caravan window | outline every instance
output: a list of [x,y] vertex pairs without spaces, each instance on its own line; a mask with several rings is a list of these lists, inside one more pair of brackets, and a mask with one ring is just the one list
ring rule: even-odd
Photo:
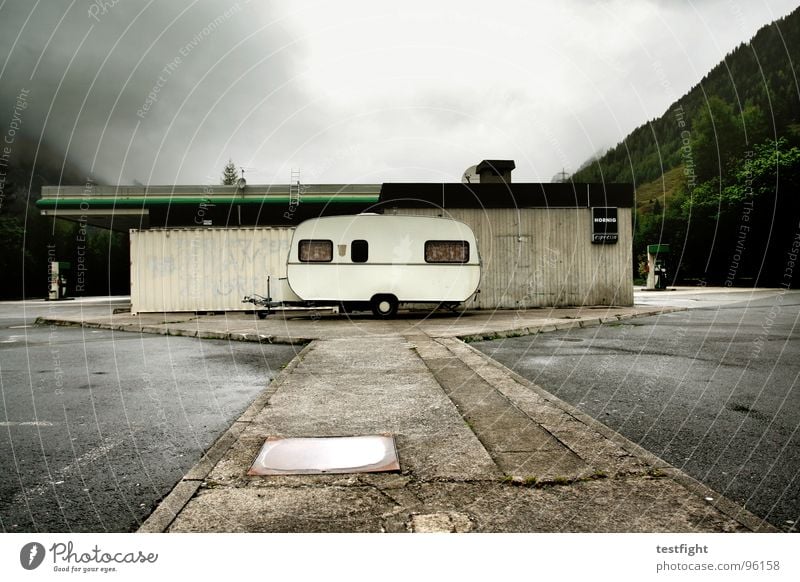
[[333,257],[333,244],[331,240],[305,239],[299,241],[298,255],[300,262],[331,262]]
[[467,263],[469,260],[469,241],[426,241],[425,246],[425,261],[428,263]]
[[351,244],[351,258],[352,262],[357,263],[363,263],[367,262],[368,258],[368,242],[365,240],[354,240]]

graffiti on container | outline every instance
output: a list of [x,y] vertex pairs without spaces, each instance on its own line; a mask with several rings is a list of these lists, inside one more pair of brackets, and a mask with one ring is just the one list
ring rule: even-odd
[[135,257],[135,271],[139,273],[136,281],[138,309],[186,309],[202,305],[204,309],[240,309],[241,297],[255,293],[267,295],[267,278],[271,277],[273,281],[286,276],[286,262],[290,246],[291,230],[285,232],[233,230],[222,232],[188,230],[149,234],[150,240],[142,239],[138,249],[148,249]]
[[150,275],[158,277],[162,277],[170,275],[175,271],[175,261],[173,257],[165,256],[167,257],[160,257],[152,256],[147,258],[146,267]]

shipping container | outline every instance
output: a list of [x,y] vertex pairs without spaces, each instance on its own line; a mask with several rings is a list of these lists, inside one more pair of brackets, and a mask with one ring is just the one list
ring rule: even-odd
[[286,276],[286,263],[294,228],[243,227],[239,228],[194,228],[130,230],[131,260],[131,313],[197,311],[237,311],[252,310],[254,306],[242,303],[243,296],[254,293],[266,294],[268,276],[274,279]]

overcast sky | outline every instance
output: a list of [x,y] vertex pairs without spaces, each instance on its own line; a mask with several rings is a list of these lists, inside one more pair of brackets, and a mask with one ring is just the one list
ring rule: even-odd
[[572,171],[594,153],[617,143],[633,128],[661,114],[738,44],[749,39],[760,27],[791,12],[798,0],[623,0],[497,1],[316,2],[308,0],[286,2],[211,0],[0,0],[0,120],[3,133],[13,119],[16,96],[27,90],[19,135],[61,153],[97,180],[111,183],[216,184],[228,158],[245,167],[249,183],[287,183],[292,168],[298,168],[305,183],[366,183],[392,181],[458,181],[466,168],[486,158],[516,159],[515,181],[549,181],[562,167]]

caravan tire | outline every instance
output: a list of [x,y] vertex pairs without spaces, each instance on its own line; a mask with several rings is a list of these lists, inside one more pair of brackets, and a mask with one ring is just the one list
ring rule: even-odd
[[392,295],[375,295],[371,300],[371,306],[373,314],[378,318],[387,319],[393,318],[397,314],[398,306],[398,301],[396,297]]

